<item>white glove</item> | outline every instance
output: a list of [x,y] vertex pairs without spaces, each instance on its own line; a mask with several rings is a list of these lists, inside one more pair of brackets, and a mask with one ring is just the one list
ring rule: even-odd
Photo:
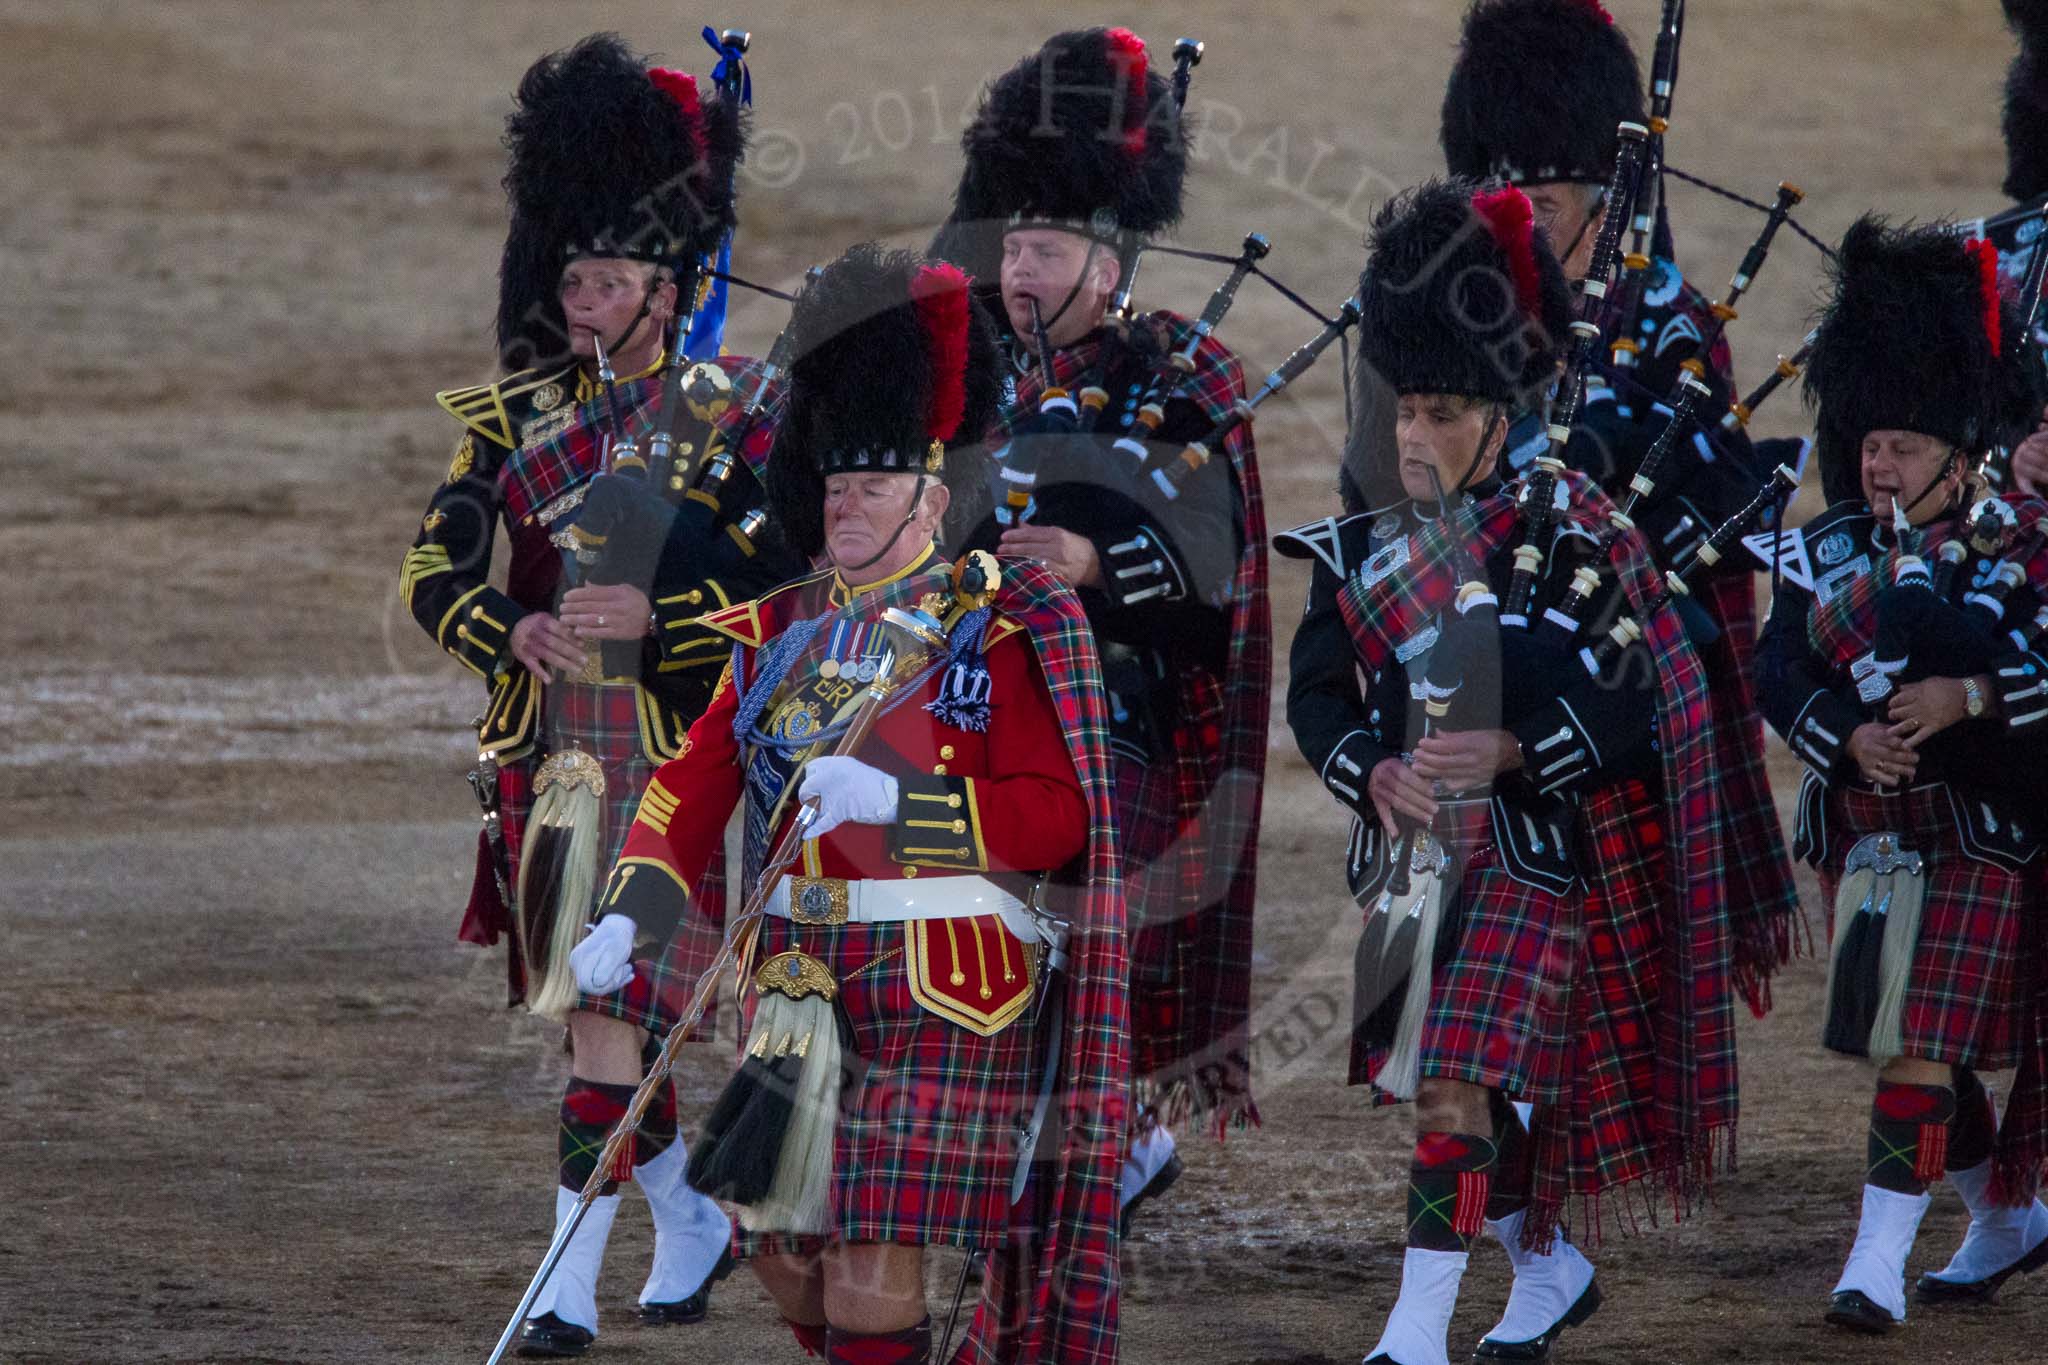
[[896,778],[851,756],[826,756],[815,758],[806,765],[798,794],[800,800],[818,799],[818,813],[805,838],[816,840],[846,821],[865,824],[892,824],[896,817],[899,793]]
[[623,914],[613,913],[604,916],[570,952],[570,962],[579,991],[591,996],[605,996],[618,991],[633,978],[632,951],[638,927],[633,919]]

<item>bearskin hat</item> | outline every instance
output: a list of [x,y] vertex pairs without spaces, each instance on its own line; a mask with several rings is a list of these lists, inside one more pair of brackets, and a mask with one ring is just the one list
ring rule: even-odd
[[950,216],[931,244],[931,255],[953,262],[984,283],[998,278],[1004,229],[1033,224],[1073,228],[1110,242],[1125,234],[1150,238],[1179,222],[1190,139],[1167,80],[1151,68],[1143,42],[1127,29],[1099,27],[1060,33],[993,82],[962,141],[965,163]]
[[1630,41],[1597,0],[1477,0],[1466,14],[1460,50],[1448,81],[1441,112],[1440,140],[1450,174],[1473,179],[1498,179],[1514,185],[1559,181],[1606,184],[1612,172],[1619,123],[1648,121],[1640,67]]
[[1485,188],[1465,179],[1427,181],[1386,203],[1375,217],[1368,241],[1368,259],[1360,280],[1359,362],[1396,393],[1451,393],[1505,402],[1524,402],[1551,382],[1570,323],[1570,294],[1564,275],[1522,192],[1511,187]]
[[614,33],[599,33],[534,62],[521,79],[506,126],[509,166],[504,181],[512,220],[501,261],[497,337],[506,365],[515,369],[558,360],[568,349],[557,288],[563,265],[582,256],[622,256],[672,267],[713,251],[735,221],[734,180],[744,141],[740,109],[684,72],[650,67]]
[[1821,312],[1803,389],[1808,405],[1817,409],[1817,444],[1825,494],[1830,504],[1861,499],[1860,448],[1871,430],[1907,430],[1938,438],[1970,454],[1983,448],[2024,389],[2017,381],[2020,322],[1998,292],[1996,251],[1987,241],[1963,238],[1945,224],[1891,226],[1881,217],[1866,214],[1849,229],[1830,268],[1831,295]]
[[2030,201],[2048,192],[2048,0],[2003,0],[2006,18],[2019,40],[2019,49],[2010,65],[2005,86],[2002,125],[2007,154],[2007,172],[2003,189],[2015,201]]
[[866,242],[851,249],[807,286],[797,300],[791,322],[793,355],[786,404],[769,456],[766,482],[771,519],[791,548],[814,559],[824,547],[822,501],[827,474],[894,471],[929,474],[952,490],[948,535],[977,524],[988,509],[994,471],[983,438],[994,422],[1001,380],[995,334],[964,273],[952,266]]

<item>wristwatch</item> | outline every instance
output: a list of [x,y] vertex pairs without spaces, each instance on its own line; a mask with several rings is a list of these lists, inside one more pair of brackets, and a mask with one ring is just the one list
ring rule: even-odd
[[1972,719],[1980,718],[1986,713],[1986,701],[1982,690],[1975,676],[1963,680],[1964,698],[1964,708],[1966,717]]

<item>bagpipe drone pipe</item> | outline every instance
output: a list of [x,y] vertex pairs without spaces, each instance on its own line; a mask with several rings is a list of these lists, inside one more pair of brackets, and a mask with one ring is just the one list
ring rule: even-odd
[[[1717,530],[1698,501],[1672,496],[1672,488],[1696,472],[1676,463],[1677,454],[1691,446],[1703,406],[1711,400],[1703,357],[1713,349],[1767,258],[1771,242],[1802,194],[1796,187],[1782,182],[1765,222],[1731,278],[1725,296],[1712,307],[1712,322],[1695,355],[1681,364],[1676,390],[1665,403],[1670,415],[1628,481],[1603,533],[1566,581],[1559,565],[1550,580],[1564,584],[1558,599],[1546,607],[1533,627],[1540,643],[1555,654],[1575,649],[1605,580],[1603,570],[1618,539],[1636,528],[1645,507],[1657,507],[1662,513],[1642,528],[1659,563],[1681,570],[1677,600],[1687,618],[1688,633],[1699,639],[1714,628],[1704,612],[1689,609],[1690,590],[1725,558],[1734,536],[1774,517],[1777,501],[1758,492],[1739,501],[1725,492],[1711,500],[1725,512]],[[1756,489],[1757,478],[1732,458],[1727,473],[1743,482],[1737,486],[1745,496]],[[1783,465],[1766,480],[1766,489],[1778,487],[1787,475],[1796,489],[1798,470]],[[1730,410],[1751,412],[1769,389]],[[1774,380],[1781,384],[1788,364],[1781,358]]]
[[[740,416],[728,424],[728,411],[739,399],[725,370],[713,362],[688,362],[677,343],[663,372],[659,416],[644,454],[616,428],[606,470],[592,479],[571,531],[570,581],[648,587],[665,567],[664,580],[702,583],[755,556],[767,521],[759,483],[747,460],[748,445],[766,436],[780,392],[777,382],[790,361],[791,335],[786,325],[759,366]],[[633,676],[639,671],[640,641],[603,641],[606,676]],[[689,333],[690,317],[679,314],[673,329],[676,342]],[[612,400],[609,364],[600,366],[608,405]]]

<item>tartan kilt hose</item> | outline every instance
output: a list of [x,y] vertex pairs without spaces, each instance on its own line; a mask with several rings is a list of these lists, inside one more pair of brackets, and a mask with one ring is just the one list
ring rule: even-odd
[[[559,683],[544,692],[548,718],[544,735],[552,751],[575,746],[599,759],[605,782],[598,886],[617,860],[655,765],[645,757],[638,713],[638,689],[631,685]],[[726,904],[722,854],[711,862],[668,946],[658,958],[634,960],[634,978],[617,992],[600,997],[579,994],[572,1008],[615,1017],[653,1034],[665,1036],[679,1017],[694,984],[720,948]],[[533,800],[532,783],[538,756],[502,770],[500,788],[513,889],[517,889],[518,858]],[[715,1009],[690,1036],[699,1041],[712,1037]]]
[[[1444,909],[1457,920],[1455,944],[1435,970],[1421,1040],[1419,1073],[1422,1077],[1466,1081],[1535,1102],[1554,1102],[1569,1084],[1568,1009],[1580,937],[1580,895],[1560,895],[1509,876],[1496,845],[1488,801],[1443,801],[1435,830],[1463,870],[1456,896]],[[1369,1081],[1386,1058],[1384,1047],[1355,1047],[1350,1078],[1353,1084]]]
[[1847,851],[1863,836],[1888,830],[1898,833],[1906,847],[1921,854],[1927,883],[1919,936],[1907,985],[1902,1021],[1903,1055],[1935,1062],[1999,1071],[2019,1065],[2028,1041],[2027,1007],[2042,977],[2038,890],[2044,877],[2040,862],[2019,871],[1971,855],[1964,849],[1946,783],[1929,783],[1891,796],[1857,788],[1831,787],[1826,795],[1830,833],[1827,859],[1818,872],[1832,938],[1835,898]]
[[[763,920],[754,960],[795,948],[823,961],[840,983],[839,1003],[852,1032],[833,1157],[832,1201],[836,1226],[832,1237],[747,1231],[735,1224],[734,1250],[741,1257],[817,1251],[830,1240],[995,1249],[1011,1231],[1011,1181],[1016,1168],[1019,1135],[1036,1095],[1036,1006],[993,1036],[984,1036],[927,1011],[912,996],[903,949],[906,929],[898,923],[801,926],[773,917]],[[757,998],[751,988],[745,992],[742,1041],[750,1028]]]

